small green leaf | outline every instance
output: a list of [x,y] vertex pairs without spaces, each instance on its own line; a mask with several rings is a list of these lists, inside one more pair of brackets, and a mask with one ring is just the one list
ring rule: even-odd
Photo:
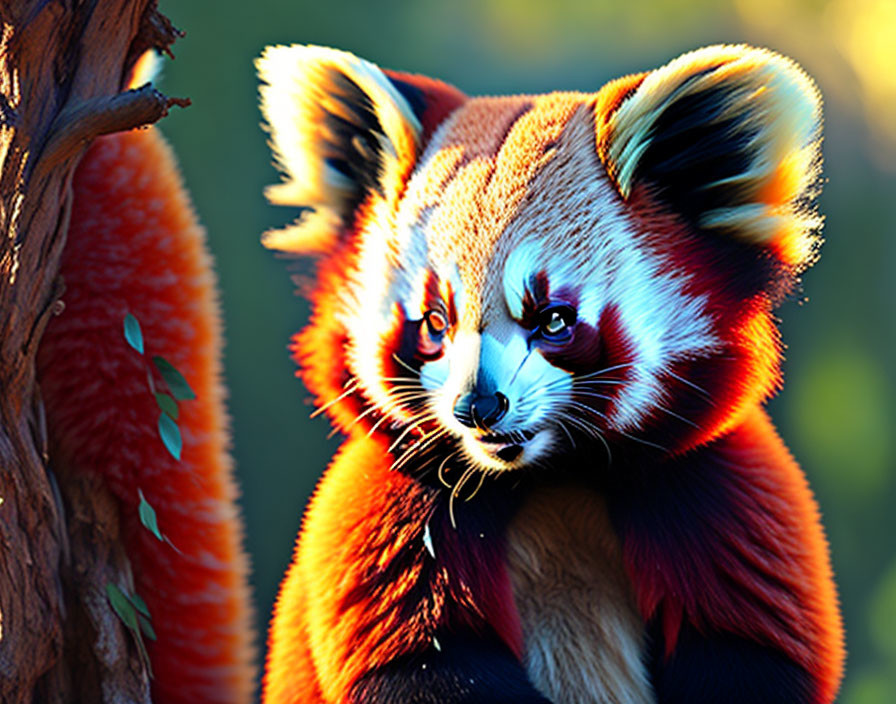
[[178,419],[179,411],[177,403],[170,395],[162,393],[156,392],[155,397],[158,405],[160,409],[173,419]]
[[140,627],[132,628],[132,632],[137,645],[141,660],[146,668],[149,678],[153,679],[154,677],[149,656],[139,628]]
[[153,628],[148,618],[141,614],[138,614],[138,617],[140,628],[143,634],[151,640],[155,641],[157,638]]
[[125,594],[115,583],[106,583],[106,589],[107,597],[114,611],[125,625],[130,629],[136,631],[139,627],[137,613]]
[[180,460],[182,447],[182,438],[178,427],[174,420],[166,413],[162,412],[159,417],[158,424],[158,428],[160,436],[166,448],[175,459]]
[[169,388],[173,397],[178,400],[191,400],[196,398],[196,394],[188,384],[180,372],[169,362],[160,356],[154,356],[153,361]]
[[147,366],[146,369],[146,375],[147,379],[148,387],[153,394],[157,393],[152,373],[151,368]]
[[183,552],[175,545],[174,544],[166,534],[164,537],[165,542],[176,552],[180,555],[183,555]]
[[130,597],[125,594],[115,583],[106,583],[106,589],[107,597],[114,611],[133,635],[137,645],[141,660],[145,667],[150,678],[154,676],[152,671],[150,659],[141,633],[145,633],[150,638],[155,639],[155,634],[147,619],[136,611]]
[[130,346],[141,354],[144,354],[144,346],[143,337],[140,325],[136,317],[129,313],[124,317],[124,334],[127,341]]
[[156,513],[154,509],[148,502],[140,489],[138,489],[138,494],[140,501],[138,509],[140,519],[142,524],[160,541],[164,541],[164,537],[161,533],[158,526]]
[[151,618],[150,613],[147,606],[145,602],[137,593],[130,595],[126,595],[138,612],[147,618]]

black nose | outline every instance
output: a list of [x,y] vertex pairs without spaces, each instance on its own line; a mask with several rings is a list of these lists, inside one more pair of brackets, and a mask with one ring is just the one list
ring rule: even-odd
[[477,427],[482,430],[486,430],[503,418],[509,408],[509,401],[505,395],[499,392],[492,394],[465,396],[458,399],[454,407],[454,414],[458,421],[468,427]]

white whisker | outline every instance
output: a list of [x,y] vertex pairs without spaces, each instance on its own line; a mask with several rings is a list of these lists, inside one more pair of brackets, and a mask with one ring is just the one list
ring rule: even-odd
[[311,418],[315,418],[322,414],[329,408],[353,393],[357,390],[359,385],[357,381],[353,377],[352,381],[354,382],[352,386],[336,397],[332,399],[311,413],[309,417]]
[[576,448],[576,444],[569,430],[562,421],[563,420],[558,420],[558,425],[561,429],[566,435],[570,442],[573,450],[577,449]]
[[420,374],[420,371],[412,367],[398,356],[398,355],[393,353],[392,358],[399,364],[403,367],[408,370],[418,378]]
[[448,462],[460,452],[457,450],[452,453],[446,456],[442,461],[439,466],[437,473],[438,478],[441,483],[447,488],[452,488],[452,484],[451,486],[444,477],[444,471]]
[[425,435],[415,444],[410,446],[391,466],[389,470],[396,470],[407,464],[413,457],[420,454],[428,447],[438,440],[448,435],[448,430],[443,428],[439,428]]
[[709,392],[705,389],[681,376],[676,374],[669,369],[665,369],[664,372],[675,379],[697,391],[702,394],[707,401],[712,405],[716,405],[714,400]]
[[[420,427],[422,423],[435,419],[433,412],[422,416],[410,423],[392,443],[387,450],[388,453],[392,453],[401,443],[406,436],[415,429]],[[421,441],[427,436],[425,435],[420,438]]]
[[465,484],[475,471],[478,471],[474,468],[471,467],[466,470],[450,493],[449,498],[449,515],[452,527],[456,530],[457,526],[455,519],[454,508],[454,501]]
[[464,499],[465,503],[471,501],[478,493],[481,489],[487,475],[487,471],[480,471],[480,479],[478,484],[474,491],[468,496]]

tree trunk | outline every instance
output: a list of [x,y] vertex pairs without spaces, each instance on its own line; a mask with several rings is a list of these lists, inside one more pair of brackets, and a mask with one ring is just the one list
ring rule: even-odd
[[57,275],[71,208],[71,181],[75,166],[94,137],[155,122],[175,103],[150,87],[121,92],[135,59],[152,46],[165,52],[178,33],[156,9],[154,0],[0,0],[0,702],[149,702],[148,671],[129,632],[116,615],[106,596],[106,583],[129,584],[130,568],[118,537],[117,507],[105,488],[87,477],[55,478],[48,464],[48,438],[35,370],[35,353],[48,320],[61,310],[64,284]]

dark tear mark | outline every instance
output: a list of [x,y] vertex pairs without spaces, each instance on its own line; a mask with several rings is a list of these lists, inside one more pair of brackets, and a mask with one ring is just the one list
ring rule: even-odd
[[[537,325],[538,313],[550,300],[550,288],[549,279],[546,271],[542,269],[530,276],[524,284],[524,292],[522,302],[522,310],[520,320],[521,325],[528,329],[532,329]],[[570,300],[564,297],[564,301]]]
[[[551,346],[547,344],[540,348],[545,359],[555,366],[577,375],[595,372],[629,362],[633,359],[633,345],[624,330],[617,306],[609,304],[602,312],[597,326],[593,326],[580,320],[575,323],[570,341],[562,346]],[[620,378],[616,371],[610,373],[614,379]]]
[[[618,309],[615,305],[609,305],[604,309],[596,327],[580,321],[574,325],[571,339],[566,345],[553,347],[547,343],[538,346],[545,359],[553,365],[573,375],[573,400],[595,410],[597,417],[609,415],[612,405],[632,375],[631,363],[635,361],[633,344],[624,329]],[[590,374],[595,374],[604,370],[605,372],[586,379],[574,379]],[[592,423],[595,418],[582,418]]]
[[381,362],[384,375],[388,377],[414,379],[424,363],[436,360],[442,356],[442,350],[441,345],[436,352],[428,353],[424,349],[426,345],[421,345],[422,336],[426,335],[424,330],[425,322],[423,318],[415,319],[408,319],[400,305],[395,304],[393,314],[395,319],[390,334],[385,337],[381,353]]

